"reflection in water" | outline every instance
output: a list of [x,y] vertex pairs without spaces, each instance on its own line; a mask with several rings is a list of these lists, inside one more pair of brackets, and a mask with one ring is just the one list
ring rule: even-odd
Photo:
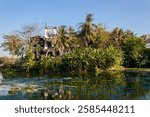
[[7,96],[9,91],[11,87],[6,85],[0,85],[0,96]]
[[3,76],[1,72],[0,73],[0,84],[2,82],[3,78]]
[[110,72],[103,72],[99,74],[85,74],[70,76],[54,76],[34,77],[28,78],[21,76],[13,78],[4,78],[3,82],[4,83],[0,85],[0,99],[33,99],[44,100],[42,99],[51,100],[65,100],[69,99],[80,100],[85,99],[85,100],[89,99],[90,100],[95,99],[93,100],[98,100],[123,99],[121,100],[128,99],[150,99],[150,94],[149,96],[150,88],[150,73],[146,72],[122,72],[112,71]]

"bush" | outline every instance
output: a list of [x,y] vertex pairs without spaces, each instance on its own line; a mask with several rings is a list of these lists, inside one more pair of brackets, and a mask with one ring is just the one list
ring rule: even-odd
[[56,58],[52,58],[52,63],[50,67],[48,68],[52,71],[55,72],[59,72],[61,69],[62,60],[61,57],[54,57]]
[[29,73],[31,69],[32,70],[34,68],[35,64],[36,63],[34,59],[35,59],[35,56],[31,49],[28,49],[27,53],[26,51],[26,55],[24,59],[23,60],[22,67],[23,65],[23,67],[26,71],[27,72]]
[[[41,57],[40,61],[37,61],[37,66],[39,67],[36,67],[39,68],[39,72],[42,73],[47,73],[48,71],[49,66],[51,66],[52,60],[50,56],[41,56]],[[36,68],[35,68],[35,69],[36,69]]]
[[44,74],[50,72],[59,72],[61,64],[61,58],[59,57],[52,58],[51,56],[46,56],[44,55],[40,57],[42,58],[38,61],[36,61],[36,64],[34,69],[38,71],[42,74]]
[[143,54],[145,47],[145,43],[143,39],[141,38],[133,37],[129,37],[131,38],[128,38],[123,42],[122,49],[124,52],[124,58],[125,58],[124,62],[124,66],[127,67],[141,67],[143,63],[142,62],[143,58]]
[[119,49],[112,47],[114,46],[109,46],[105,51],[104,49],[104,53],[101,53],[103,54],[98,56],[101,56],[97,59],[100,61],[96,64],[98,64],[100,68],[104,69],[108,69],[116,65],[117,65],[117,66],[122,64],[123,62],[123,52]]
[[114,66],[115,65],[121,65],[121,64],[123,61],[123,54],[121,50],[119,49],[117,49],[112,46],[111,46],[106,49],[107,50],[103,49],[85,48],[75,50],[73,53],[66,54],[63,58],[62,61],[62,65],[65,70],[72,71],[78,71],[76,70],[82,71],[90,69],[100,68],[105,70]]

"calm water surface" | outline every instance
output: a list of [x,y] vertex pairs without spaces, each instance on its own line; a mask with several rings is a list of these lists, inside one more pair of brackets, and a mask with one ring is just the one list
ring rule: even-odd
[[39,100],[50,99],[54,100],[63,99],[86,100],[127,100],[131,99],[133,100],[142,99],[146,99],[144,100],[150,99],[150,72],[130,72],[125,71],[125,72],[112,71],[110,72],[104,72],[99,74],[95,74],[67,75],[55,75],[37,76],[39,75],[31,76],[27,76],[15,74],[15,75],[4,74],[0,73],[0,99],[3,100]]

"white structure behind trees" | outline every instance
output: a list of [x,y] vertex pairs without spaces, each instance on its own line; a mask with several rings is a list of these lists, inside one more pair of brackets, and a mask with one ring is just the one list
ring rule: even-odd
[[141,35],[142,39],[143,37],[146,43],[146,48],[150,48],[150,34],[146,34],[142,36]]

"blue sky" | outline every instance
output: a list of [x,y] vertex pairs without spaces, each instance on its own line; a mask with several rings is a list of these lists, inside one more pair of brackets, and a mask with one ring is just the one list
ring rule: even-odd
[[[94,14],[94,22],[98,24],[98,23],[102,23],[106,25],[107,26],[109,30],[111,30],[116,27],[119,27],[125,29],[129,29],[133,31],[139,35],[140,36],[141,35],[150,33],[150,0],[0,0],[0,45],[4,40],[2,39],[2,35],[7,34],[19,29],[21,25],[36,23],[40,24],[39,25],[44,27],[45,23],[49,25],[59,26],[60,25],[71,25],[77,28],[77,24],[84,21],[86,13],[90,13]],[[0,51],[0,56],[4,56],[8,54],[7,53],[3,52],[1,48]]]

